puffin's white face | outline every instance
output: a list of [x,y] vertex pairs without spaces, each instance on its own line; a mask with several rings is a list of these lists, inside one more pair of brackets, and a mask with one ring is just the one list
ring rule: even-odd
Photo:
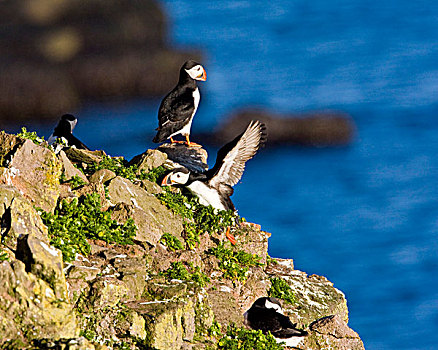
[[280,305],[271,302],[267,299],[265,303],[265,307],[269,309],[273,309],[278,313],[283,314],[283,311]]
[[206,79],[206,72],[204,68],[200,65],[197,65],[192,68],[187,70],[186,71],[192,79],[196,80],[205,81]]
[[75,120],[68,120],[69,124],[70,122],[71,128],[71,130],[72,132],[75,127],[77,123],[77,119],[73,119]]
[[187,172],[177,171],[176,172],[170,173],[166,176],[165,177],[162,182],[162,186],[166,186],[165,185],[169,186],[175,184],[179,184],[183,185],[187,183],[189,179],[189,175],[191,175]]

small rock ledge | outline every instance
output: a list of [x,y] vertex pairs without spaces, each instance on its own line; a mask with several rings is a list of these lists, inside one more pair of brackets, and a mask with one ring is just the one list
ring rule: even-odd
[[[293,322],[310,333],[296,347],[300,349],[364,349],[360,336],[348,327],[348,311],[345,296],[325,278],[295,270],[291,259],[274,259],[267,255],[269,234],[261,230],[258,225],[239,224],[233,233],[239,243],[235,248],[225,241],[224,232],[205,232],[199,236],[199,241],[194,249],[171,249],[170,245],[163,244],[162,235],[171,234],[175,240],[184,241],[185,219],[166,207],[155,195],[163,191],[156,183],[146,180],[137,181],[118,176],[111,170],[101,169],[85,177],[73,164],[89,164],[100,161],[105,153],[70,150],[56,154],[44,144],[40,145],[2,132],[0,136],[0,202],[1,229],[0,298],[0,349],[161,349],[165,350],[194,349],[217,349],[218,336],[211,332],[212,326],[221,324],[223,332],[230,323],[243,327],[243,314],[257,298],[267,295],[273,278],[281,278],[291,287],[295,300],[292,304],[284,303],[284,309]],[[132,218],[137,228],[132,245],[109,244],[99,240],[88,240],[91,252],[86,256],[77,255],[75,261],[63,263],[62,252],[50,245],[49,233],[36,207],[52,214],[61,199],[69,201],[89,193],[97,193],[101,199],[102,208],[111,212],[112,218],[122,223]],[[229,278],[217,257],[209,252],[220,245],[229,251],[238,249],[260,259],[257,264],[249,266],[243,278]],[[130,162],[149,171],[161,166],[176,166],[167,157],[166,153],[172,154],[172,159],[178,159],[174,148],[165,153],[150,149]],[[185,265],[193,274],[185,279],[170,278],[169,271]],[[75,188],[67,182],[60,183],[61,173],[65,179],[82,177],[81,185]],[[201,149],[198,154],[205,164],[207,153]]]

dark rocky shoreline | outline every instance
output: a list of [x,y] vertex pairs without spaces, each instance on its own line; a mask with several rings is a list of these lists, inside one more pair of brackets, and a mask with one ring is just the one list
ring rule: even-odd
[[13,120],[25,120],[31,118],[48,119],[78,108],[85,101],[105,101],[136,97],[144,97],[148,98],[162,96],[175,84],[181,64],[189,58],[201,60],[201,53],[193,50],[179,50],[171,48],[167,43],[167,33],[168,21],[160,5],[154,0],[137,1],[95,0],[73,1],[63,0],[40,0],[34,1],[0,2],[0,49],[2,53],[0,60],[0,124]]

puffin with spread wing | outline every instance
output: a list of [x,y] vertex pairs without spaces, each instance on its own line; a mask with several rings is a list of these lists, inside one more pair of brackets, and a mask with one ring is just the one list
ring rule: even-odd
[[[185,168],[175,168],[163,178],[162,186],[169,185],[183,185],[199,198],[199,203],[206,206],[210,205],[217,210],[236,210],[230,198],[233,193],[233,186],[238,183],[242,176],[245,168],[245,163],[255,155],[257,151],[266,141],[266,128],[264,124],[259,121],[251,121],[246,130],[232,141],[228,143],[219,150],[217,155],[216,162],[213,168],[203,173],[194,173]],[[228,228],[226,234],[231,243],[237,243],[230,233]]]
[[75,147],[81,149],[89,150],[90,149],[72,134],[72,133],[77,123],[77,118],[70,114],[64,114],[61,118],[54,130],[54,132],[49,136],[48,142],[51,146],[59,138],[63,138],[67,141],[67,146],[71,147]]
[[197,86],[196,81],[206,81],[206,71],[200,64],[190,59],[181,67],[178,84],[170,93],[165,96],[161,103],[158,114],[159,124],[156,135],[153,140],[154,143],[160,143],[168,139],[173,143],[177,142],[184,143],[183,141],[178,141],[172,140],[174,136],[180,134],[185,136],[187,146],[200,146],[195,143],[190,142],[189,138],[192,122],[200,101],[200,94]]

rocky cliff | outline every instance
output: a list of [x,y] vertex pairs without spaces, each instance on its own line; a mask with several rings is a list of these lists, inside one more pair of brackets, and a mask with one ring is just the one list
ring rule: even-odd
[[[1,222],[0,271],[0,348],[5,349],[274,349],[282,349],[270,337],[243,327],[243,314],[258,297],[269,295],[282,299],[284,308],[293,321],[310,332],[298,345],[298,349],[364,349],[358,334],[348,327],[348,310],[345,296],[326,278],[295,270],[292,259],[270,258],[267,253],[269,234],[255,224],[250,224],[228,212],[216,213],[211,209],[199,205],[196,200],[178,190],[163,189],[156,183],[184,150],[184,146],[166,147],[161,150],[148,150],[128,163],[121,158],[110,158],[100,151],[91,152],[68,149],[56,153],[34,134],[9,135],[2,132],[0,136],[0,210]],[[238,243],[233,247],[225,238],[224,231],[229,225]],[[195,151],[201,160],[206,160],[206,151]]]

